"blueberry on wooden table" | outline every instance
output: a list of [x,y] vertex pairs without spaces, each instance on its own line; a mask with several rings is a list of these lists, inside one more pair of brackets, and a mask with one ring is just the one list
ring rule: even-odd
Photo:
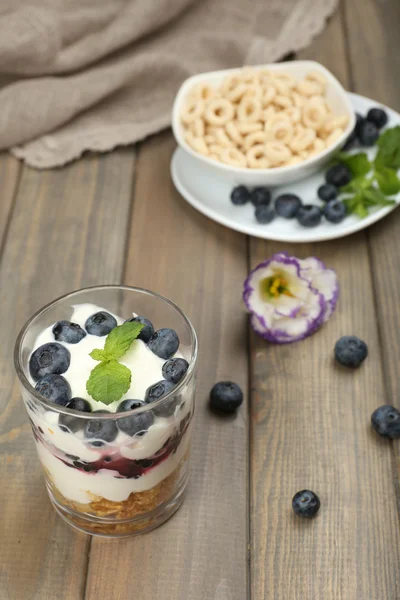
[[115,318],[110,314],[105,311],[100,311],[90,316],[86,321],[85,326],[86,331],[90,334],[95,335],[101,337],[109,334],[111,330],[117,326],[117,322]]
[[400,439],[400,412],[395,407],[388,405],[383,405],[374,411],[371,416],[371,423],[373,428],[380,436],[387,437],[391,439]]
[[309,228],[314,227],[320,224],[322,216],[321,210],[318,206],[309,204],[311,205],[307,205],[301,206],[297,214],[297,219],[301,226]]
[[335,224],[339,223],[345,219],[346,215],[346,208],[342,201],[334,200],[327,203],[323,210],[323,214],[328,221]]
[[334,352],[335,358],[341,365],[352,368],[357,368],[366,358],[368,354],[368,348],[365,342],[355,336],[343,336],[336,342]]
[[79,343],[86,335],[86,333],[78,324],[64,320],[60,320],[54,325],[52,330],[54,337],[57,341],[62,342],[73,344]]
[[233,204],[237,206],[243,205],[247,203],[250,199],[250,193],[248,189],[244,186],[242,185],[234,188],[231,193],[230,198]]
[[295,494],[292,500],[292,506],[294,511],[298,516],[306,518],[312,518],[316,516],[319,510],[320,506],[320,500],[318,496],[313,492],[309,490],[301,490]]
[[275,210],[278,215],[282,217],[287,219],[291,219],[295,218],[302,204],[301,199],[297,195],[286,193],[288,194],[283,194],[277,197],[275,201]]
[[216,412],[231,414],[235,412],[243,402],[243,393],[240,387],[236,383],[229,381],[223,381],[215,384],[211,390],[209,404],[211,409]]

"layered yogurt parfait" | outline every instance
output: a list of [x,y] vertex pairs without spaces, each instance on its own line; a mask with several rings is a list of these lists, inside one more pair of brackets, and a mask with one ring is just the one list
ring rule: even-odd
[[104,286],[75,292],[57,300],[35,315],[22,330],[16,344],[15,363],[50,498],[59,514],[72,525],[88,533],[110,536],[124,536],[149,530],[164,522],[180,506],[187,479],[192,417],[194,410],[194,384],[197,350],[196,334],[186,316],[170,301],[144,290],[119,286]]

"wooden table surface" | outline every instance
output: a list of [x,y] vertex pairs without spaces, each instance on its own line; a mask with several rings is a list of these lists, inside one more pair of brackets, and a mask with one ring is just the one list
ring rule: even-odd
[[[369,418],[374,408],[385,403],[399,404],[400,326],[400,209],[369,229],[342,240],[294,247],[253,239],[217,225],[192,209],[173,188],[168,169],[175,144],[169,131],[138,145],[100,156],[87,156],[65,168],[41,172],[25,167],[6,154],[0,158],[0,329],[1,472],[0,489],[0,600],[387,600],[400,599],[399,445],[382,440],[370,431]],[[186,502],[174,518],[150,535],[118,541],[92,538],[70,529],[55,513],[48,501],[30,430],[12,366],[12,352],[16,334],[27,318],[51,299],[73,289],[96,284],[122,283],[153,289],[175,300],[191,318],[199,334],[200,358],[191,480]],[[250,333],[241,300],[242,282],[250,267],[282,248],[304,257],[315,254],[337,270],[342,290],[337,312],[324,329],[308,340],[289,346],[272,346]],[[399,0],[347,0],[312,46],[298,56],[317,59],[331,69],[347,88],[400,109]],[[233,420],[216,419],[205,410],[209,390],[217,380],[232,378],[248,391],[247,403]],[[331,353],[336,339],[345,334],[356,334],[368,342],[370,354],[364,366],[354,373],[334,366]],[[323,505],[318,518],[310,523],[296,519],[291,512],[291,495],[306,486],[319,492]]]

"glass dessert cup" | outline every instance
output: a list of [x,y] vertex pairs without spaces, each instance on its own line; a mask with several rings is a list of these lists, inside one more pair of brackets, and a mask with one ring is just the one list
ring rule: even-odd
[[[14,360],[25,406],[30,420],[50,499],[59,515],[72,526],[86,533],[108,537],[125,537],[149,531],[161,524],[174,514],[181,504],[187,482],[192,420],[194,409],[195,377],[197,362],[197,336],[189,320],[175,304],[163,297],[143,289],[109,285],[89,288],[70,293],[56,300],[39,311],[23,327],[16,342]],[[36,391],[29,374],[29,360],[39,333],[60,320],[70,320],[76,306],[85,303],[96,305],[127,319],[134,313],[148,317],[156,329],[167,327],[175,329],[180,341],[179,351],[189,364],[186,373],[170,392],[159,399],[129,411],[97,413],[94,420],[118,432],[114,441],[87,440],[82,432],[94,418],[93,413],[74,410],[47,400]],[[151,411],[151,425],[146,431],[128,435],[122,421],[142,415],[145,421]],[[141,377],[136,371],[131,377]]]

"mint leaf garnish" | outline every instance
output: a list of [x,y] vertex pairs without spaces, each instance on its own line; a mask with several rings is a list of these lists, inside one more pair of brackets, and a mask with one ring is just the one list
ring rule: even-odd
[[138,336],[144,325],[138,322],[127,322],[114,328],[108,335],[105,342],[104,349],[95,349],[89,354],[93,359],[101,362],[91,372],[86,385],[87,392],[94,400],[109,404],[120,399],[129,389],[131,381],[131,372],[129,368],[117,362],[129,349],[132,343]]
[[384,194],[389,195],[397,194],[400,190],[400,180],[395,170],[387,167],[382,167],[380,171],[375,171],[375,177],[380,189]]
[[104,350],[99,349],[95,349],[89,354],[94,360],[99,361],[105,361],[108,359],[108,355],[107,354]]
[[129,389],[131,381],[131,372],[127,367],[112,359],[107,362],[102,362],[93,369],[87,382],[86,387],[88,394],[96,400],[102,402],[107,405],[120,399]]
[[108,357],[118,359],[122,357],[129,349],[132,343],[137,337],[143,328],[144,324],[137,322],[125,322],[125,323],[113,329],[108,335],[105,343],[104,350]]
[[338,161],[348,167],[354,177],[361,177],[366,175],[371,169],[371,164],[368,158],[366,153],[361,153],[349,155],[342,153],[338,154]]
[[396,170],[400,168],[400,125],[387,130],[381,134],[377,142],[379,149],[374,162],[377,170],[381,170],[384,166]]

